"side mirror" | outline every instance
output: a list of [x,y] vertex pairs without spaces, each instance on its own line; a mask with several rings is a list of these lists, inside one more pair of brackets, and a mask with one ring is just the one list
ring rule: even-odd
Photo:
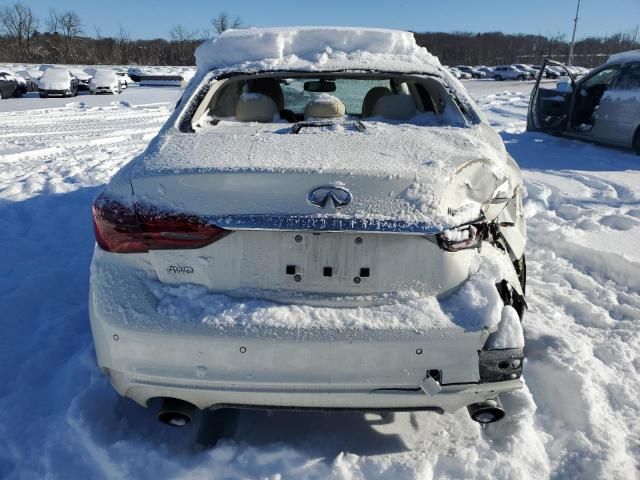
[[556,85],[556,89],[558,92],[565,93],[569,94],[573,92],[573,87],[570,81],[558,81]]

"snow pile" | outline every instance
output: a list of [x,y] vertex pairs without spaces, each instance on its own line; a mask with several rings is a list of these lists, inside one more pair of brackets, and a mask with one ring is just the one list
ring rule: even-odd
[[401,31],[367,28],[325,27],[292,27],[288,28],[255,28],[227,31],[206,41],[197,48],[195,54],[199,71],[230,69],[246,71],[283,70],[299,70],[310,71],[350,69],[375,69],[400,72],[434,72],[440,65],[439,60],[424,48],[418,46],[412,33]]

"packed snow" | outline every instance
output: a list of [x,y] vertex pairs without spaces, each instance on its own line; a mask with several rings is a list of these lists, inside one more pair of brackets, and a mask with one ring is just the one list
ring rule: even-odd
[[[206,431],[207,417],[202,415],[190,426],[179,430],[158,423],[152,412],[118,396],[97,369],[87,315],[88,275],[94,242],[88,205],[111,175],[143,149],[169,115],[175,99],[153,100],[146,89],[128,89],[127,103],[97,104],[27,98],[0,101],[0,212],[0,247],[3,251],[0,290],[3,331],[0,342],[0,404],[0,478],[275,478],[359,479],[368,478],[475,479],[631,479],[640,477],[640,254],[636,244],[640,234],[640,158],[630,152],[524,131],[528,84],[517,84],[512,92],[501,91],[510,83],[471,82],[465,83],[523,170],[526,190],[525,207],[528,219],[528,309],[523,326],[526,343],[523,391],[501,396],[508,416],[483,430],[463,411],[442,417],[432,413],[402,413],[387,415],[240,412],[235,430],[214,447]],[[513,321],[503,335],[511,341],[521,335]],[[25,111],[19,102],[37,106]]]
[[198,70],[204,72],[214,69],[219,70],[230,69],[248,71],[287,70],[305,70],[309,71],[338,70],[347,68],[367,70],[373,67],[393,72],[432,72],[440,66],[439,60],[424,48],[417,45],[412,32],[369,28],[323,27],[290,27],[286,28],[253,28],[225,31],[200,45],[195,53]]
[[[208,292],[206,287],[201,285],[169,285],[150,280],[147,285],[157,298],[159,318],[166,318],[168,323],[179,326],[186,325],[203,325],[216,329],[234,328],[248,332],[252,330],[264,332],[269,328],[290,330],[361,331],[411,331],[427,333],[431,330],[468,331],[481,331],[486,328],[493,332],[501,318],[508,318],[503,330],[498,330],[497,336],[505,349],[522,347],[520,323],[516,313],[517,327],[512,326],[511,317],[503,312],[503,303],[494,285],[504,278],[504,266],[493,256],[488,254],[481,264],[479,259],[471,268],[474,272],[465,286],[446,298],[439,300],[432,296],[421,296],[419,292],[404,291],[369,300],[374,306],[341,308],[304,305],[284,305],[261,299],[269,297],[269,292],[243,292],[236,298]],[[349,305],[351,299],[346,296],[332,300]],[[157,320],[148,320],[156,324]]]

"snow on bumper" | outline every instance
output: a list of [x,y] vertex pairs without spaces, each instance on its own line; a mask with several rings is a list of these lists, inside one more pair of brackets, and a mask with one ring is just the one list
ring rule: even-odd
[[[366,328],[362,329],[292,328],[264,325],[252,329],[241,323],[214,324],[186,316],[170,320],[159,306],[160,300],[148,282],[152,271],[142,258],[134,268],[130,257],[119,262],[119,256],[96,250],[93,263],[90,297],[90,319],[99,364],[117,391],[143,405],[155,397],[179,398],[202,408],[226,405],[326,409],[433,409],[450,412],[472,403],[496,397],[499,393],[520,388],[520,380],[516,378],[482,383],[479,353],[490,334],[498,326],[473,328],[464,323],[427,329],[405,328]],[[428,376],[437,380],[442,387],[429,393],[421,386]]]

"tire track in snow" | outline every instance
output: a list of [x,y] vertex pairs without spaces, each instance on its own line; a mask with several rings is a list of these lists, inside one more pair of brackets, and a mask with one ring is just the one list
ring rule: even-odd
[[21,200],[42,193],[54,193],[69,192],[83,185],[98,185],[104,183],[126,162],[142,151],[166,119],[169,112],[167,107],[146,108],[115,106],[90,108],[66,108],[21,112],[21,115],[10,115],[0,119],[0,152],[4,152],[0,157],[0,199]]

